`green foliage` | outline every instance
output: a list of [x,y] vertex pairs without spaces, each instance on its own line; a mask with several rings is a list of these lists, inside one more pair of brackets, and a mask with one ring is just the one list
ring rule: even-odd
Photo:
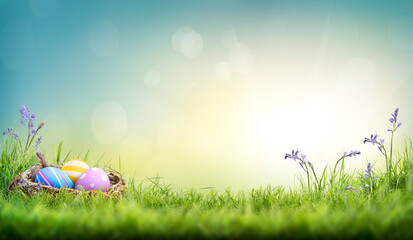
[[6,135],[4,139],[3,145],[0,145],[0,189],[5,189],[9,183],[17,174],[27,170],[29,168],[37,163],[36,156],[27,154],[20,146],[18,142],[10,136]]
[[[24,197],[20,192],[7,192],[5,189],[8,183],[18,172],[22,172],[36,163],[35,155],[27,156],[22,155],[16,142],[6,137],[1,148],[0,168],[1,172],[0,199],[0,239],[26,239],[67,238],[71,239],[86,238],[191,238],[195,239],[218,238],[242,238],[249,239],[278,237],[283,238],[394,238],[407,239],[413,237],[413,231],[410,226],[413,222],[413,145],[411,140],[406,140],[401,149],[396,148],[390,181],[388,174],[373,170],[372,174],[378,178],[367,188],[363,187],[367,182],[363,172],[344,172],[344,161],[339,162],[336,170],[326,168],[318,181],[321,185],[313,185],[313,191],[306,191],[306,181],[302,180],[302,188],[289,188],[269,186],[233,193],[228,189],[222,192],[209,188],[184,190],[175,188],[158,176],[136,183],[133,179],[129,179],[129,191],[119,200],[109,200],[100,196],[92,197],[82,194],[76,197],[63,193],[53,197],[47,194],[36,195],[31,198]],[[55,160],[63,156],[62,145],[60,142]],[[347,185],[362,186],[349,190],[343,189]]]

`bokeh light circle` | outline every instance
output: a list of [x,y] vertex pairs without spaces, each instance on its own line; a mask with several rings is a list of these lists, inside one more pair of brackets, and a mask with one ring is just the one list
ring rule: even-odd
[[29,0],[30,9],[31,11],[36,17],[41,18],[46,18],[52,16],[56,11],[59,5],[60,1],[61,0]]
[[238,42],[238,40],[237,36],[234,31],[227,31],[226,33],[225,31],[222,41],[224,46],[228,48],[230,48]]
[[158,72],[154,71],[149,71],[145,76],[144,81],[146,86],[150,88],[152,88],[158,86],[160,82],[160,74]]
[[98,56],[102,58],[106,58],[110,57],[116,53],[119,47],[119,32],[117,26],[113,22],[106,20],[99,20],[93,25],[89,36],[89,40],[90,46],[93,52]]
[[222,61],[217,64],[215,68],[215,73],[218,79],[224,81],[230,80],[232,77],[232,69],[231,65],[227,62],[226,61]]
[[122,106],[114,101],[108,101],[104,102],[97,107],[94,112],[91,121],[93,133],[98,141],[104,144],[115,144],[120,142],[127,131],[127,117],[125,112]]
[[181,45],[181,50],[184,55],[188,58],[194,58],[198,56],[201,52],[203,48],[203,39],[201,35],[197,32],[191,31],[186,34],[182,40]]
[[35,42],[34,37],[27,23],[21,20],[15,20],[10,22],[5,25],[2,32],[0,36],[0,53],[1,59],[4,65],[13,70],[18,71],[23,70],[30,66],[35,46]]
[[190,27],[185,26],[178,29],[173,35],[171,41],[172,46],[176,51],[181,52],[181,47],[182,41],[186,34],[193,31],[194,30]]
[[407,16],[399,16],[391,21],[388,27],[388,32],[389,40],[397,47],[402,50],[409,50],[407,51],[413,50],[413,30],[412,25],[413,21],[413,17]]
[[250,71],[253,65],[254,59],[252,54],[249,48],[245,44],[237,43],[230,49],[229,56],[229,62],[235,71],[240,74],[248,74]]

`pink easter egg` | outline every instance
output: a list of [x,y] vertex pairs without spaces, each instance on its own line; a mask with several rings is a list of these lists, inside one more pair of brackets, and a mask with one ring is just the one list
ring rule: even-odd
[[82,190],[90,191],[91,190],[99,190],[103,192],[106,192],[106,188],[110,188],[110,182],[108,176],[102,169],[98,168],[90,168],[83,173],[76,182],[75,187],[75,189]]

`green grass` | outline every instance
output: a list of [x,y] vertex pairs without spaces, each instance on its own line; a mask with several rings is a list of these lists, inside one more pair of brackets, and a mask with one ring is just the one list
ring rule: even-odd
[[[11,139],[6,139],[1,147],[0,170],[0,239],[39,239],[58,238],[62,239],[109,238],[113,239],[134,238],[152,239],[165,238],[187,238],[198,239],[221,238],[241,238],[248,239],[280,237],[297,239],[318,238],[377,238],[381,239],[396,238],[402,239],[413,238],[413,182],[412,157],[413,149],[411,141],[407,141],[400,151],[395,151],[394,162],[391,174],[374,171],[373,175],[378,177],[373,187],[357,189],[365,184],[366,180],[361,172],[345,173],[342,165],[337,175],[333,175],[331,170],[325,172],[322,188],[314,182],[311,189],[306,188],[308,179],[303,179],[301,188],[293,189],[272,186],[236,193],[230,191],[218,192],[211,189],[197,189],[179,190],[163,183],[161,178],[152,178],[137,184],[130,178],[128,191],[121,200],[106,200],[98,196],[88,199],[82,195],[75,197],[65,194],[58,195],[55,199],[45,193],[28,199],[17,192],[6,192],[5,188],[16,173],[25,170],[36,162],[34,154],[23,154]],[[63,157],[61,143],[53,158],[54,162]],[[353,191],[343,190],[348,184],[356,187]]]

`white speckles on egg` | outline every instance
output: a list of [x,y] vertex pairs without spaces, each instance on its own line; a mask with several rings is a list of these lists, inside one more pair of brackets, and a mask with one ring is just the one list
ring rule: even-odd
[[81,179],[85,178],[86,177],[86,173],[85,173],[81,175],[80,178]]
[[75,184],[82,186],[78,188],[84,189],[83,188],[87,191],[91,191],[91,190],[95,191],[100,190],[106,193],[106,189],[110,187],[110,184],[109,179],[107,175],[102,169],[96,168],[91,168],[87,170],[86,170],[84,174],[85,175],[87,175],[82,179],[78,179],[77,183]]

